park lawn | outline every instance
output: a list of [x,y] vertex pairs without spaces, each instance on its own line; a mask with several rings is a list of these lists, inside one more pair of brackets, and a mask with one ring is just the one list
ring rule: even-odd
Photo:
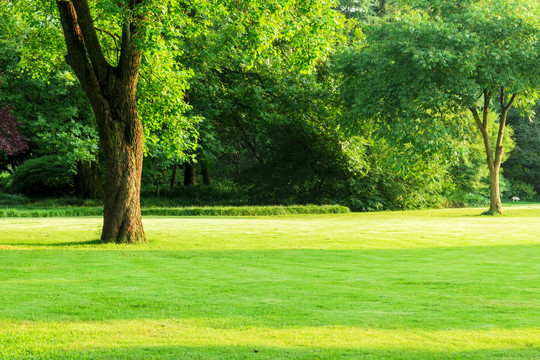
[[229,218],[224,217],[144,218],[149,243],[136,245],[101,244],[98,240],[101,218],[0,219],[0,359],[463,359],[540,359],[540,205],[509,206],[502,217],[479,216],[479,209],[427,210],[423,211]]

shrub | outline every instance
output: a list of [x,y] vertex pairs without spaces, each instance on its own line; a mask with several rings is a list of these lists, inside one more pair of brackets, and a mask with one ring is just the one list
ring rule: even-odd
[[0,193],[0,206],[9,206],[20,205],[24,205],[30,202],[30,199],[25,196],[21,194],[8,194]]
[[446,197],[446,199],[441,203],[442,207],[447,208],[475,207],[481,207],[489,205],[489,198],[481,194],[476,193],[460,192],[458,191]]
[[534,199],[536,192],[534,189],[533,185],[517,180],[515,180],[511,182],[511,193],[509,197],[512,196],[517,196],[522,200],[530,201]]
[[10,187],[11,181],[11,177],[9,173],[7,172],[0,172],[0,193],[2,193],[7,192],[7,191]]
[[[142,208],[142,216],[256,216],[279,215],[304,214],[327,214],[346,213],[350,212],[349,208],[336,205],[319,206],[311,205],[305,205],[301,206],[245,206],[235,207],[231,206],[225,207],[182,207]],[[9,217],[67,217],[90,216],[101,216],[103,213],[103,207],[79,207],[35,208],[28,206],[5,209],[0,209],[0,218]]]
[[45,157],[36,158],[25,161],[22,165],[17,168],[12,177],[11,190],[16,193],[21,193],[27,195],[38,196],[64,195],[73,192],[73,183],[72,174],[69,166],[60,158],[56,156],[43,156]]

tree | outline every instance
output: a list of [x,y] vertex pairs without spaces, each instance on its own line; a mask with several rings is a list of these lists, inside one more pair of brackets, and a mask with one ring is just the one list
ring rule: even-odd
[[[199,135],[197,150],[192,153],[200,164],[204,183],[210,183],[209,169],[211,164],[224,154],[239,153],[246,149],[260,162],[264,161],[257,148],[258,140],[264,137],[263,133],[253,136],[251,130],[284,112],[274,100],[272,82],[286,81],[284,74],[297,77],[301,73],[308,73],[314,76],[315,70],[334,51],[334,47],[343,37],[343,20],[341,15],[332,9],[333,4],[320,1],[237,1],[233,2],[220,2],[229,9],[213,17],[211,26],[203,32],[194,36],[186,36],[179,62],[193,71],[193,77],[189,78],[190,88],[185,97],[191,107],[189,113],[204,120],[197,124]],[[185,184],[193,184],[194,168],[190,161],[183,161]],[[193,11],[192,19],[200,18],[200,11]],[[273,81],[266,80],[273,77]]]
[[[11,112],[10,106],[6,105],[0,112],[0,153],[4,157],[20,154],[28,149],[27,139],[20,133],[19,128],[20,124],[17,119]],[[6,168],[6,170],[11,171],[10,169]]]
[[[164,103],[157,100],[155,108],[150,105],[154,99],[171,99],[170,104],[160,109],[163,115],[149,118],[147,135],[166,121],[167,127],[163,133],[185,130],[185,118],[178,115],[184,108],[175,106],[183,97],[182,87],[186,84],[181,78],[186,75],[182,71],[172,72],[175,68],[173,45],[168,47],[175,26],[182,26],[182,10],[176,3],[133,1],[89,2],[85,0],[56,1],[58,13],[52,13],[48,1],[33,1],[29,2],[12,0],[5,4],[32,32],[26,36],[20,66],[38,77],[46,77],[58,62],[59,55],[67,51],[65,58],[78,79],[95,115],[100,145],[104,158],[106,179],[102,241],[137,242],[145,240],[140,211],[140,191],[143,151],[143,129],[137,101],[143,98],[148,105],[142,108],[145,114],[157,113],[156,107]],[[142,72],[147,76],[145,91],[141,94],[136,93],[142,62],[153,71]],[[169,147],[181,153],[183,144],[177,140]],[[63,32],[63,39],[59,38],[59,24]],[[147,56],[143,58],[143,49],[147,49]],[[153,62],[160,57],[162,62]],[[171,74],[166,78],[163,74]]]
[[[103,233],[103,241],[137,242],[145,239],[140,213],[140,189],[144,136],[152,142],[157,142],[154,132],[166,139],[165,145],[172,150],[166,154],[181,159],[185,148],[183,140],[188,138],[190,118],[182,114],[186,109],[184,98],[189,70],[180,61],[186,39],[206,36],[206,29],[212,26],[217,18],[224,26],[218,36],[211,35],[211,44],[218,45],[212,54],[223,59],[245,45],[253,50],[241,54],[241,67],[247,69],[262,61],[268,55],[281,52],[292,62],[316,63],[318,59],[317,50],[325,48],[325,38],[317,33],[320,28],[329,22],[336,22],[334,18],[327,19],[324,14],[332,14],[333,3],[315,0],[249,1],[200,1],[196,2],[127,0],[119,1],[56,0],[58,14],[51,14],[46,0],[27,1],[11,0],[6,4],[10,11],[25,14],[24,19],[41,29],[40,36],[30,40],[29,50],[23,55],[22,64],[38,73],[47,72],[51,62],[45,61],[67,49],[66,61],[72,68],[89,100],[96,118],[101,150],[104,156],[106,176]],[[56,37],[57,24],[62,24],[64,46]],[[241,29],[240,36],[232,37],[226,32],[231,27]],[[140,76],[144,91],[137,91]],[[144,126],[140,114],[146,115]],[[190,152],[196,142],[191,141]]]
[[104,155],[106,175],[104,211],[104,221],[102,235],[102,241],[137,242],[145,240],[140,207],[140,189],[143,155],[143,130],[137,109],[136,90],[143,51],[136,45],[136,41],[142,39],[146,18],[142,1],[132,1],[120,3],[123,11],[121,24],[122,32],[118,66],[112,66],[107,60],[100,42],[88,2],[83,0],[72,1],[56,1],[67,47],[66,62],[72,67],[88,98],[95,114],[99,132],[101,149]]
[[[540,70],[537,65],[539,52],[540,25],[538,21],[540,7],[537,3],[525,4],[520,1],[507,0],[501,1],[488,0],[471,3],[467,2],[454,3],[442,0],[430,3],[425,9],[415,10],[392,21],[365,28],[367,39],[366,47],[353,49],[342,57],[342,68],[346,77],[343,88],[348,104],[360,118],[376,118],[390,126],[401,128],[402,132],[413,138],[428,130],[435,136],[433,146],[437,146],[436,133],[452,127],[454,132],[463,126],[447,115],[470,112],[482,137],[490,176],[490,213],[502,213],[499,186],[499,174],[504,152],[503,142],[508,111],[516,104],[526,108],[537,96],[540,89]],[[490,115],[494,108],[498,112],[498,130],[496,135],[490,134]],[[418,0],[417,5],[426,3]]]

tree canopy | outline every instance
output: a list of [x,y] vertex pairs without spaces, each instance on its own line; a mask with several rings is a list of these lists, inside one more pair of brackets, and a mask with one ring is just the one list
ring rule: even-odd
[[[358,118],[377,118],[393,128],[398,128],[400,134],[407,134],[412,141],[424,132],[440,140],[442,130],[461,127],[460,122],[448,115],[468,111],[472,115],[483,138],[491,181],[491,211],[501,212],[499,189],[499,170],[503,155],[503,141],[507,112],[515,104],[524,108],[531,105],[538,96],[540,73],[538,66],[540,29],[538,4],[525,4],[520,1],[486,1],[454,4],[444,1],[431,3],[427,9],[416,9],[402,14],[393,21],[385,22],[366,28],[367,40],[345,54],[342,61],[345,76],[344,89],[345,99]],[[495,108],[498,113],[498,130],[494,140],[490,131],[490,110]],[[439,140],[432,144],[439,147]],[[420,6],[427,3],[419,1]]]

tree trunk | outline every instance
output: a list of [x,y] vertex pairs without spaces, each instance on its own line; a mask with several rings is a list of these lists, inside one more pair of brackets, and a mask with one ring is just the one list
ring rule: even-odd
[[[107,122],[112,125],[108,132],[101,143],[105,159],[106,177],[104,209],[104,221],[102,235],[102,240],[106,242],[125,242],[130,243],[144,241],[145,237],[142,223],[140,203],[140,192],[143,158],[143,132],[141,122],[137,118],[125,123],[118,121]],[[137,110],[133,106],[131,110]]]
[[175,164],[173,168],[173,170],[170,183],[170,189],[173,189],[175,187],[176,183],[177,174],[178,164]]
[[203,179],[203,184],[208,186],[212,184],[212,181],[211,176],[209,163],[206,161],[201,161],[201,171]]
[[517,94],[513,93],[507,104],[505,101],[505,88],[501,85],[499,98],[500,106],[499,126],[495,148],[495,153],[493,153],[490,140],[488,119],[489,111],[489,107],[493,93],[493,89],[485,89],[483,93],[484,102],[482,118],[474,106],[470,108],[478,128],[480,130],[484,143],[485,148],[487,165],[489,170],[490,178],[490,208],[487,214],[503,214],[500,193],[499,181],[500,175],[500,169],[504,152],[503,143],[503,137],[506,125],[507,113],[512,106],[516,99]]
[[185,162],[184,165],[184,186],[188,186],[195,185],[196,183],[196,170],[193,162]]
[[94,199],[104,197],[104,186],[101,169],[99,164],[97,161],[93,162],[85,161],[77,163],[77,174],[74,175],[75,194],[78,198],[85,199]]
[[503,210],[502,209],[502,204],[500,195],[499,178],[500,171],[500,167],[490,169],[490,213],[497,213],[502,214]]
[[[101,239],[106,242],[123,242],[132,243],[146,240],[142,224],[140,204],[140,190],[143,155],[143,129],[138,113],[136,98],[136,91],[142,54],[135,46],[135,38],[143,34],[144,13],[123,19],[120,51],[117,66],[111,66],[105,56],[94,26],[88,0],[56,0],[68,52],[65,59],[74,71],[93,109],[98,127],[100,146],[104,156],[105,176],[104,220]],[[141,0],[120,3],[131,13],[140,5]]]

